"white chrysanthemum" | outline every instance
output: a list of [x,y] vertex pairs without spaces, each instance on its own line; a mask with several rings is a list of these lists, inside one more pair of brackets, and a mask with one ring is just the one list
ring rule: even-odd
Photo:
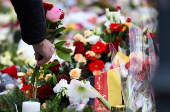
[[69,86],[67,82],[67,80],[63,79],[62,78],[58,84],[56,84],[56,85],[53,89],[54,92],[57,93],[61,92],[63,88],[67,88],[68,90]]
[[85,101],[89,101],[89,98],[92,98],[99,97],[99,95],[95,90],[91,89],[91,86],[89,81],[85,83],[82,82],[75,79],[71,80],[70,86],[67,92],[67,93],[69,97],[70,103],[80,103],[83,98]]

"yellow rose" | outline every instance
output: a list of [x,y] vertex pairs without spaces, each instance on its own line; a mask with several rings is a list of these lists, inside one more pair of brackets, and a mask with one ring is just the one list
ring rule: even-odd
[[101,54],[99,53],[95,53],[95,56],[94,57],[98,59],[101,58]]
[[81,40],[83,37],[81,34],[77,34],[74,36],[74,40],[77,41]]
[[93,70],[93,75],[97,75],[101,73],[101,70],[95,70],[94,72]]
[[84,43],[85,46],[87,44],[87,40],[84,38],[83,37],[80,41]]
[[84,63],[84,65],[85,65],[87,61],[86,61],[85,57],[84,57],[80,59],[79,58],[78,63]]
[[46,83],[48,79],[49,78],[53,75],[49,74],[47,74],[45,78]]
[[70,78],[73,79],[79,79],[81,71],[81,69],[77,68],[73,69],[72,69],[69,74],[70,74]]
[[96,56],[94,55],[96,54],[92,51],[88,51],[87,50],[86,55],[90,55],[92,57]]
[[89,30],[85,30],[87,31],[84,31],[85,36],[88,37],[92,35],[92,32]]
[[74,57],[75,61],[77,61],[82,58],[83,58],[83,55],[79,53],[77,55],[76,53]]

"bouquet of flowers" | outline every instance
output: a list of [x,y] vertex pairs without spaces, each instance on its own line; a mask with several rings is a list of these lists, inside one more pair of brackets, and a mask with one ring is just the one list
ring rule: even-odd
[[[143,30],[139,27],[129,22],[128,27],[126,27],[126,33],[128,34],[127,37],[121,39],[125,39],[126,43],[124,45],[123,42],[125,40],[120,40],[120,47],[118,44],[118,50],[117,47],[113,55],[112,66],[113,70],[119,68],[121,74],[122,92],[123,92],[124,104],[126,104],[126,110],[128,111],[129,109],[133,111],[134,112],[138,111],[147,112],[151,112],[156,111],[155,106],[155,102],[153,89],[150,85],[149,82],[152,78],[156,67],[157,65],[158,58],[157,41],[157,37],[147,30],[147,31],[143,32]],[[112,25],[110,25],[110,28],[112,28]],[[115,46],[114,42],[112,46]]]

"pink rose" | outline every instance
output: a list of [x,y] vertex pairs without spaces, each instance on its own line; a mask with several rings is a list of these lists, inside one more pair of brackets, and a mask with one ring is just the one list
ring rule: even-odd
[[61,10],[58,8],[53,8],[49,11],[47,11],[46,18],[51,21],[54,22],[56,22],[60,20],[60,17],[62,14]]

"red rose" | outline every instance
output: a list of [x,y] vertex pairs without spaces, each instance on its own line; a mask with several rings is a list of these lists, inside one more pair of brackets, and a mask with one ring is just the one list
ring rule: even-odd
[[103,70],[104,66],[104,62],[101,60],[97,60],[95,61],[90,63],[88,67],[89,70],[92,71],[99,70]]
[[53,90],[53,89],[52,85],[48,84],[46,85],[44,85],[40,87],[38,91],[38,95],[40,99],[48,99],[51,95],[55,94]]
[[95,52],[96,53],[101,53],[105,51],[106,49],[106,45],[100,41],[97,42],[97,43],[92,46],[91,47],[91,51]]
[[[59,70],[60,64],[58,64],[54,66],[47,68],[50,69],[54,74],[58,74]],[[52,62],[58,62],[58,60],[56,59]]]
[[65,14],[62,9],[58,9],[60,10],[62,14],[61,14],[59,19],[64,19],[64,16]]
[[62,79],[68,80],[67,81],[68,85],[70,83],[70,79],[67,75],[63,74],[59,75],[57,78],[57,82],[58,82]]
[[45,13],[47,13],[47,11],[52,9],[54,6],[55,5],[45,2],[43,4]]
[[74,46],[76,46],[75,51],[75,53],[82,53],[84,56],[85,52],[84,43],[80,42],[81,41],[76,41],[75,43],[74,41]]
[[137,76],[137,80],[140,81],[144,81],[146,77],[145,76],[145,71],[141,71],[139,72],[138,72]]
[[112,23],[111,25],[110,23],[110,30],[114,32],[115,31],[122,31],[122,26],[121,25],[116,23]]

